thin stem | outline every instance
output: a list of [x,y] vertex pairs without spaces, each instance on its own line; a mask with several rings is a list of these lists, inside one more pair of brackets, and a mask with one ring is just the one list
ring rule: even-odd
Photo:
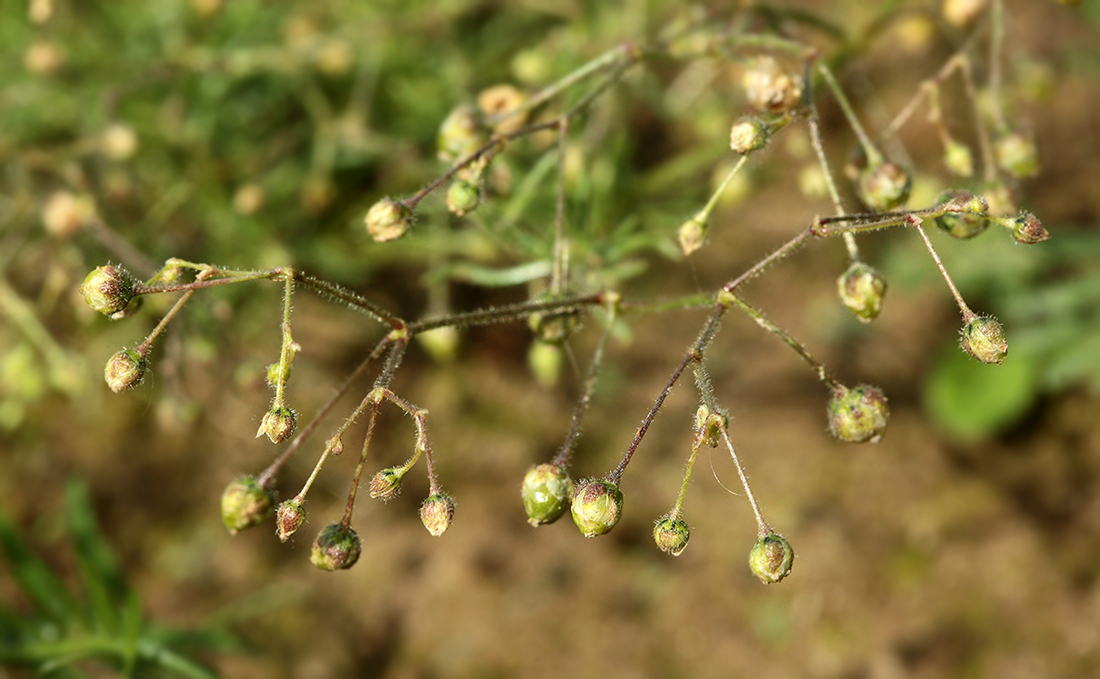
[[550,289],[551,296],[555,297],[561,294],[565,285],[565,280],[568,275],[568,246],[564,230],[566,202],[565,198],[566,188],[566,170],[567,142],[569,126],[569,119],[563,115],[559,120],[559,141],[558,145],[559,163],[554,228],[554,243]]
[[499,307],[493,307],[462,313],[456,313],[443,317],[408,323],[407,330],[410,335],[414,335],[437,328],[450,326],[461,327],[492,324],[522,319],[534,312],[547,311],[556,311],[565,313],[573,311],[579,311],[583,308],[603,303],[604,293],[569,298],[521,303]]
[[722,289],[726,292],[733,292],[736,288],[759,275],[770,265],[792,253],[804,244],[810,237],[814,236],[813,227],[806,229],[779,247],[770,254],[736,278],[726,283]]
[[287,276],[284,285],[284,295],[283,316],[281,324],[282,342],[277,379],[275,386],[276,391],[274,401],[276,405],[282,405],[284,401],[284,394],[286,383],[285,377],[288,372],[293,355],[299,348],[292,338],[290,318],[291,314],[291,305],[294,283],[293,277]]
[[1005,129],[1007,126],[1000,98],[1002,79],[1004,34],[1005,30],[1005,16],[1003,4],[1003,0],[993,0],[991,11],[990,69],[989,81],[991,108],[995,123],[998,129]]
[[813,357],[801,343],[788,333],[770,321],[759,311],[735,295],[731,295],[732,302],[743,312],[751,318],[762,328],[775,335],[797,353],[814,371],[823,382],[833,390],[839,385],[828,373],[824,365]]
[[[187,290],[164,316],[141,344],[135,347],[135,351],[143,357],[147,354],[156,338],[162,333],[172,319],[180,312],[182,308],[194,293],[194,290]],[[216,271],[213,267],[199,273],[196,278],[196,282],[202,282],[208,275],[212,275]],[[135,289],[143,286],[135,285]]]
[[680,517],[695,463],[702,445],[702,438],[698,436],[694,440],[689,458],[687,463],[685,473],[674,506],[668,515],[674,520]]
[[920,235],[931,255],[935,263],[945,280],[951,292],[954,297],[962,315],[965,323],[968,323],[977,316],[967,305],[949,275],[940,258],[934,248],[930,240],[927,236],[921,224],[921,220],[915,216],[910,216],[910,222],[916,229]]
[[[812,144],[824,177],[836,214],[840,215],[846,212],[835,181],[823,146],[817,108],[811,105],[811,112],[808,122]],[[843,238],[850,260],[854,261],[859,260],[859,250],[853,234],[845,233]]]
[[380,402],[373,400],[367,431],[365,435],[361,454],[357,464],[347,501],[344,514],[340,524],[344,528],[350,527],[354,505],[372,438],[377,420]]
[[831,71],[824,62],[818,62],[818,69],[833,92],[850,125],[857,136],[867,158],[868,164],[873,167],[884,162],[883,156],[867,135],[859,121],[850,103],[837,82]]
[[728,449],[735,464],[736,468],[757,521],[759,534],[763,536],[768,534],[772,531],[763,518],[756,500],[748,483],[746,475],[733,446],[729,438],[727,428],[722,428],[722,438]]

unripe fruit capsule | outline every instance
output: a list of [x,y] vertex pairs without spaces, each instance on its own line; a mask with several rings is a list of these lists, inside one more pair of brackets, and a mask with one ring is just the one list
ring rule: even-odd
[[147,363],[144,357],[135,350],[129,349],[124,349],[113,355],[107,362],[104,369],[104,377],[107,384],[113,392],[118,393],[133,387],[142,380],[147,367]]
[[991,317],[975,317],[967,323],[963,329],[960,344],[965,351],[983,363],[1000,365],[1007,353],[1007,342],[1002,325]]
[[673,556],[679,556],[685,549],[690,538],[690,528],[681,518],[673,518],[669,515],[665,515],[656,522],[653,533],[654,540],[659,549]]
[[221,512],[223,523],[232,535],[242,530],[254,526],[266,520],[271,514],[274,503],[274,496],[272,492],[260,485],[255,477],[246,475],[234,479],[223,492],[221,500]]
[[350,526],[335,523],[327,526],[319,533],[313,544],[311,552],[311,562],[320,569],[331,571],[347,569],[353,566],[358,560],[361,554],[361,543],[356,533]]
[[441,536],[450,526],[455,510],[454,500],[448,495],[440,493],[430,495],[420,507],[420,517],[425,527],[432,536]]
[[793,564],[794,554],[789,542],[781,536],[774,533],[769,533],[760,537],[750,552],[749,564],[753,574],[765,584],[777,583],[789,575]]
[[593,537],[607,533],[615,526],[621,517],[623,502],[623,496],[616,484],[605,480],[586,481],[577,487],[571,506],[572,515],[575,523],[585,537]]
[[565,469],[557,465],[546,463],[531,468],[526,474],[522,484],[521,493],[522,502],[530,524],[536,526],[552,523],[560,518],[569,507],[574,493],[574,483]]
[[882,303],[887,287],[886,279],[875,269],[862,261],[854,261],[844,273],[837,279],[838,293],[842,302],[852,311],[861,322],[867,323],[877,317],[881,311]]
[[862,383],[852,389],[839,384],[834,391],[827,407],[828,420],[830,432],[837,438],[843,441],[856,443],[867,442],[877,443],[885,432],[889,419],[889,411],[886,398],[880,388]]
[[81,287],[81,291],[87,304],[93,309],[107,316],[111,316],[124,310],[133,298],[134,288],[135,283],[130,274],[123,269],[112,265],[98,267],[88,274]]

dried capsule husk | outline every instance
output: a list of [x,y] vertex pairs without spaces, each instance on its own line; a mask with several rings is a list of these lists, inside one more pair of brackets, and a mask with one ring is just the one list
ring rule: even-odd
[[989,226],[988,205],[983,197],[965,191],[953,190],[945,192],[939,196],[938,202],[948,211],[934,220],[937,227],[957,239],[967,239],[975,237],[985,231]]
[[1010,175],[1017,178],[1025,178],[1034,176],[1039,170],[1039,162],[1037,148],[1033,138],[1028,134],[1019,130],[1007,130],[998,135],[994,142],[994,150],[997,161],[999,167]]
[[377,499],[387,500],[399,494],[401,487],[401,483],[405,470],[399,467],[392,467],[381,470],[375,474],[370,483],[369,488],[370,497]]
[[124,310],[133,298],[135,282],[128,272],[121,268],[111,265],[98,267],[87,275],[81,287],[81,291],[87,304],[93,309],[107,316],[112,316]]
[[446,203],[449,211],[457,217],[462,217],[476,209],[480,203],[481,197],[481,191],[480,182],[476,179],[455,178],[451,183],[446,194]]
[[571,506],[572,518],[584,537],[593,537],[607,533],[615,526],[621,517],[623,505],[623,495],[615,483],[605,480],[594,480],[581,483],[576,489]]
[[441,536],[449,527],[452,521],[455,510],[455,503],[451,496],[441,493],[431,494],[420,507],[420,517],[425,527],[432,536]]
[[760,537],[750,552],[749,563],[752,573],[765,584],[771,584],[779,582],[789,574],[793,565],[794,553],[790,543],[780,535],[770,532]]
[[552,523],[558,520],[570,506],[574,492],[574,483],[567,471],[561,466],[549,463],[533,466],[526,474],[521,487],[521,498],[529,523],[534,526]]
[[1050,238],[1050,234],[1042,225],[1039,219],[1033,214],[1029,212],[1025,212],[1009,221],[1010,226],[1013,237],[1017,242],[1024,244],[1034,244],[1042,242]]
[[286,440],[292,435],[296,427],[296,415],[290,408],[282,405],[274,405],[265,414],[255,436],[267,435],[271,442],[276,444]]
[[283,502],[277,507],[276,517],[277,534],[281,542],[286,542],[290,536],[294,534],[301,526],[304,522],[306,517],[304,509],[303,502],[297,499],[291,499]]
[[845,272],[837,279],[838,293],[842,302],[853,312],[860,321],[866,323],[871,321],[879,315],[887,286],[886,279],[873,267],[861,261],[853,261]]
[[678,241],[682,251],[685,256],[690,255],[703,246],[707,235],[708,227],[705,212],[699,212],[679,227],[677,234]]
[[659,549],[673,556],[679,556],[685,549],[690,538],[690,528],[687,523],[678,517],[674,517],[670,515],[666,515],[658,519],[654,528],[653,535],[655,542]]
[[886,397],[880,388],[871,385],[861,384],[851,388],[839,385],[834,389],[827,408],[829,428],[832,435],[843,441],[857,443],[868,442],[877,443],[884,433],[889,421],[889,411]]
[[412,214],[410,209],[400,202],[387,198],[383,198],[375,203],[368,211],[364,220],[368,232],[376,242],[386,242],[395,240],[405,235],[409,229]]
[[783,113],[792,109],[800,103],[802,95],[802,85],[801,78],[790,73],[772,56],[761,56],[753,59],[749,62],[742,78],[742,83],[749,103],[759,110],[771,113]]
[[860,199],[866,206],[876,211],[889,211],[903,205],[908,199],[912,185],[910,175],[898,164],[887,161],[865,167],[858,176],[857,192]]
[[350,527],[339,523],[335,523],[327,526],[319,533],[313,544],[311,552],[311,561],[313,565],[323,570],[333,571],[351,568],[358,560],[361,554],[361,543],[357,533]]
[[991,317],[975,317],[963,327],[960,345],[965,351],[982,362],[988,364],[1001,364],[1007,353],[1007,342],[1003,328],[1000,323]]
[[274,494],[259,483],[254,476],[244,475],[232,480],[223,492],[221,499],[221,512],[223,523],[232,535],[240,531],[263,522],[271,515],[274,505]]

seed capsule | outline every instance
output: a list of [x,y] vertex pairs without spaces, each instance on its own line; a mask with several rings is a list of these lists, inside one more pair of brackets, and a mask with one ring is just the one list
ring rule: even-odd
[[572,515],[575,523],[585,537],[593,537],[607,533],[615,526],[621,517],[623,502],[623,496],[616,484],[605,480],[583,482],[577,488],[571,506]]
[[789,574],[793,565],[794,553],[789,542],[779,534],[769,533],[760,537],[750,552],[749,559],[750,568],[754,575],[765,584],[771,584],[779,582]]
[[842,302],[856,315],[859,320],[865,323],[869,322],[878,316],[881,310],[883,300],[887,287],[886,279],[875,269],[862,261],[853,261],[846,271],[837,279],[838,293]]
[[886,398],[880,388],[862,383],[852,389],[839,384],[834,391],[827,407],[828,420],[830,432],[837,438],[843,441],[857,443],[868,442],[877,443],[885,432],[889,419],[889,411]]
[[472,180],[457,178],[450,184],[446,197],[446,203],[449,211],[457,217],[462,217],[476,209],[480,203],[481,193],[479,183],[476,179]]
[[690,537],[690,528],[681,518],[673,518],[668,514],[657,520],[653,533],[654,540],[659,549],[673,556],[679,556],[685,549]]
[[377,499],[387,500],[399,494],[404,471],[398,467],[392,467],[381,470],[375,474],[370,483],[369,488],[370,497]]
[[965,351],[982,362],[988,364],[1001,364],[1007,353],[1007,342],[1002,325],[991,317],[974,317],[963,329],[960,344]]
[[762,56],[752,60],[745,71],[742,82],[749,103],[759,110],[771,113],[783,113],[798,105],[802,95],[802,84],[800,78],[789,74],[773,56]]
[[762,148],[766,145],[770,132],[769,126],[760,118],[756,116],[748,115],[738,118],[732,125],[730,135],[730,145],[732,150],[739,154],[746,155]]
[[107,384],[113,392],[118,393],[135,386],[143,379],[147,366],[145,358],[135,350],[125,349],[114,354],[107,362],[104,369],[104,377]]
[[432,536],[441,536],[450,526],[455,510],[454,500],[448,495],[441,493],[431,494],[420,507],[420,517],[425,527]]
[[994,142],[994,150],[998,166],[1013,177],[1022,178],[1032,177],[1039,172],[1039,162],[1037,149],[1034,140],[1030,135],[1018,130],[1009,130],[998,135]]
[[294,499],[283,501],[277,508],[276,513],[277,534],[281,542],[286,542],[290,536],[296,532],[304,522],[306,517],[302,501]]
[[124,310],[133,298],[134,288],[134,282],[129,273],[119,267],[109,265],[98,267],[87,276],[81,287],[81,291],[88,305],[93,309],[107,316],[111,316]]
[[877,211],[887,211],[895,209],[905,203],[909,196],[911,188],[911,179],[908,173],[897,164],[892,162],[882,162],[866,167],[860,172],[857,187],[857,192],[861,201],[870,208]]
[[532,467],[526,474],[521,487],[521,497],[528,521],[533,527],[554,522],[562,516],[570,505],[574,492],[574,483],[566,470],[558,465],[546,463]]
[[290,408],[280,405],[275,405],[265,414],[255,436],[259,437],[266,434],[272,443],[279,443],[289,438],[293,433],[296,427],[296,415]]
[[361,556],[361,543],[357,533],[349,526],[335,523],[327,526],[319,533],[313,544],[311,552],[311,562],[320,569],[331,571],[347,569],[353,566]]
[[937,227],[958,239],[967,239],[975,237],[985,231],[989,226],[988,211],[988,205],[984,198],[965,191],[952,190],[945,192],[939,196],[938,202],[949,211],[934,220]]
[[221,498],[221,512],[223,523],[232,535],[242,530],[254,526],[266,520],[271,514],[274,502],[274,494],[260,485],[255,477],[246,475],[235,479],[226,487]]
[[1033,213],[1025,212],[1020,215],[1010,220],[1012,235],[1017,242],[1024,244],[1034,244],[1045,241],[1050,238],[1050,234]]
[[405,235],[410,227],[411,210],[401,203],[388,198],[384,198],[376,202],[369,210],[364,220],[368,232],[376,242],[386,242],[395,240]]

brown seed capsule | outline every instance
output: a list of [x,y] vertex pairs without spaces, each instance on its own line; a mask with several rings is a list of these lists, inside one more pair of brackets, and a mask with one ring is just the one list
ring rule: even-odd
[[296,416],[293,410],[285,406],[275,404],[264,416],[255,436],[259,437],[266,434],[272,443],[279,443],[289,438],[293,433],[296,427]]
[[425,500],[420,509],[420,516],[423,524],[432,536],[441,536],[449,527],[452,521],[455,510],[454,500],[448,494],[436,493],[431,495]]
[[616,484],[605,480],[595,480],[581,483],[576,489],[571,506],[572,514],[575,523],[585,537],[593,537],[607,533],[615,526],[621,517],[623,505],[623,496]]
[[387,500],[399,494],[401,486],[401,481],[405,472],[402,468],[396,467],[381,470],[374,475],[369,485],[369,489],[370,497],[377,499]]
[[361,542],[357,534],[350,526],[335,523],[327,526],[320,532],[314,542],[311,552],[311,562],[317,567],[323,570],[333,571],[351,568],[358,560],[361,554]]
[[799,104],[802,94],[802,86],[801,79],[788,73],[773,56],[762,56],[751,60],[747,66],[742,79],[742,83],[749,103],[757,109],[771,113],[782,113],[790,110]]
[[129,273],[119,267],[108,265],[98,267],[87,276],[81,287],[81,291],[88,305],[93,309],[107,316],[111,316],[125,309],[133,298],[135,283]]
[[303,503],[296,499],[291,499],[283,502],[279,505],[276,511],[276,516],[277,534],[281,542],[284,542],[299,529],[306,519]]
[[118,393],[135,386],[143,379],[147,366],[145,358],[135,350],[129,349],[124,349],[113,355],[106,364],[104,370],[104,377],[107,384],[113,392]]

